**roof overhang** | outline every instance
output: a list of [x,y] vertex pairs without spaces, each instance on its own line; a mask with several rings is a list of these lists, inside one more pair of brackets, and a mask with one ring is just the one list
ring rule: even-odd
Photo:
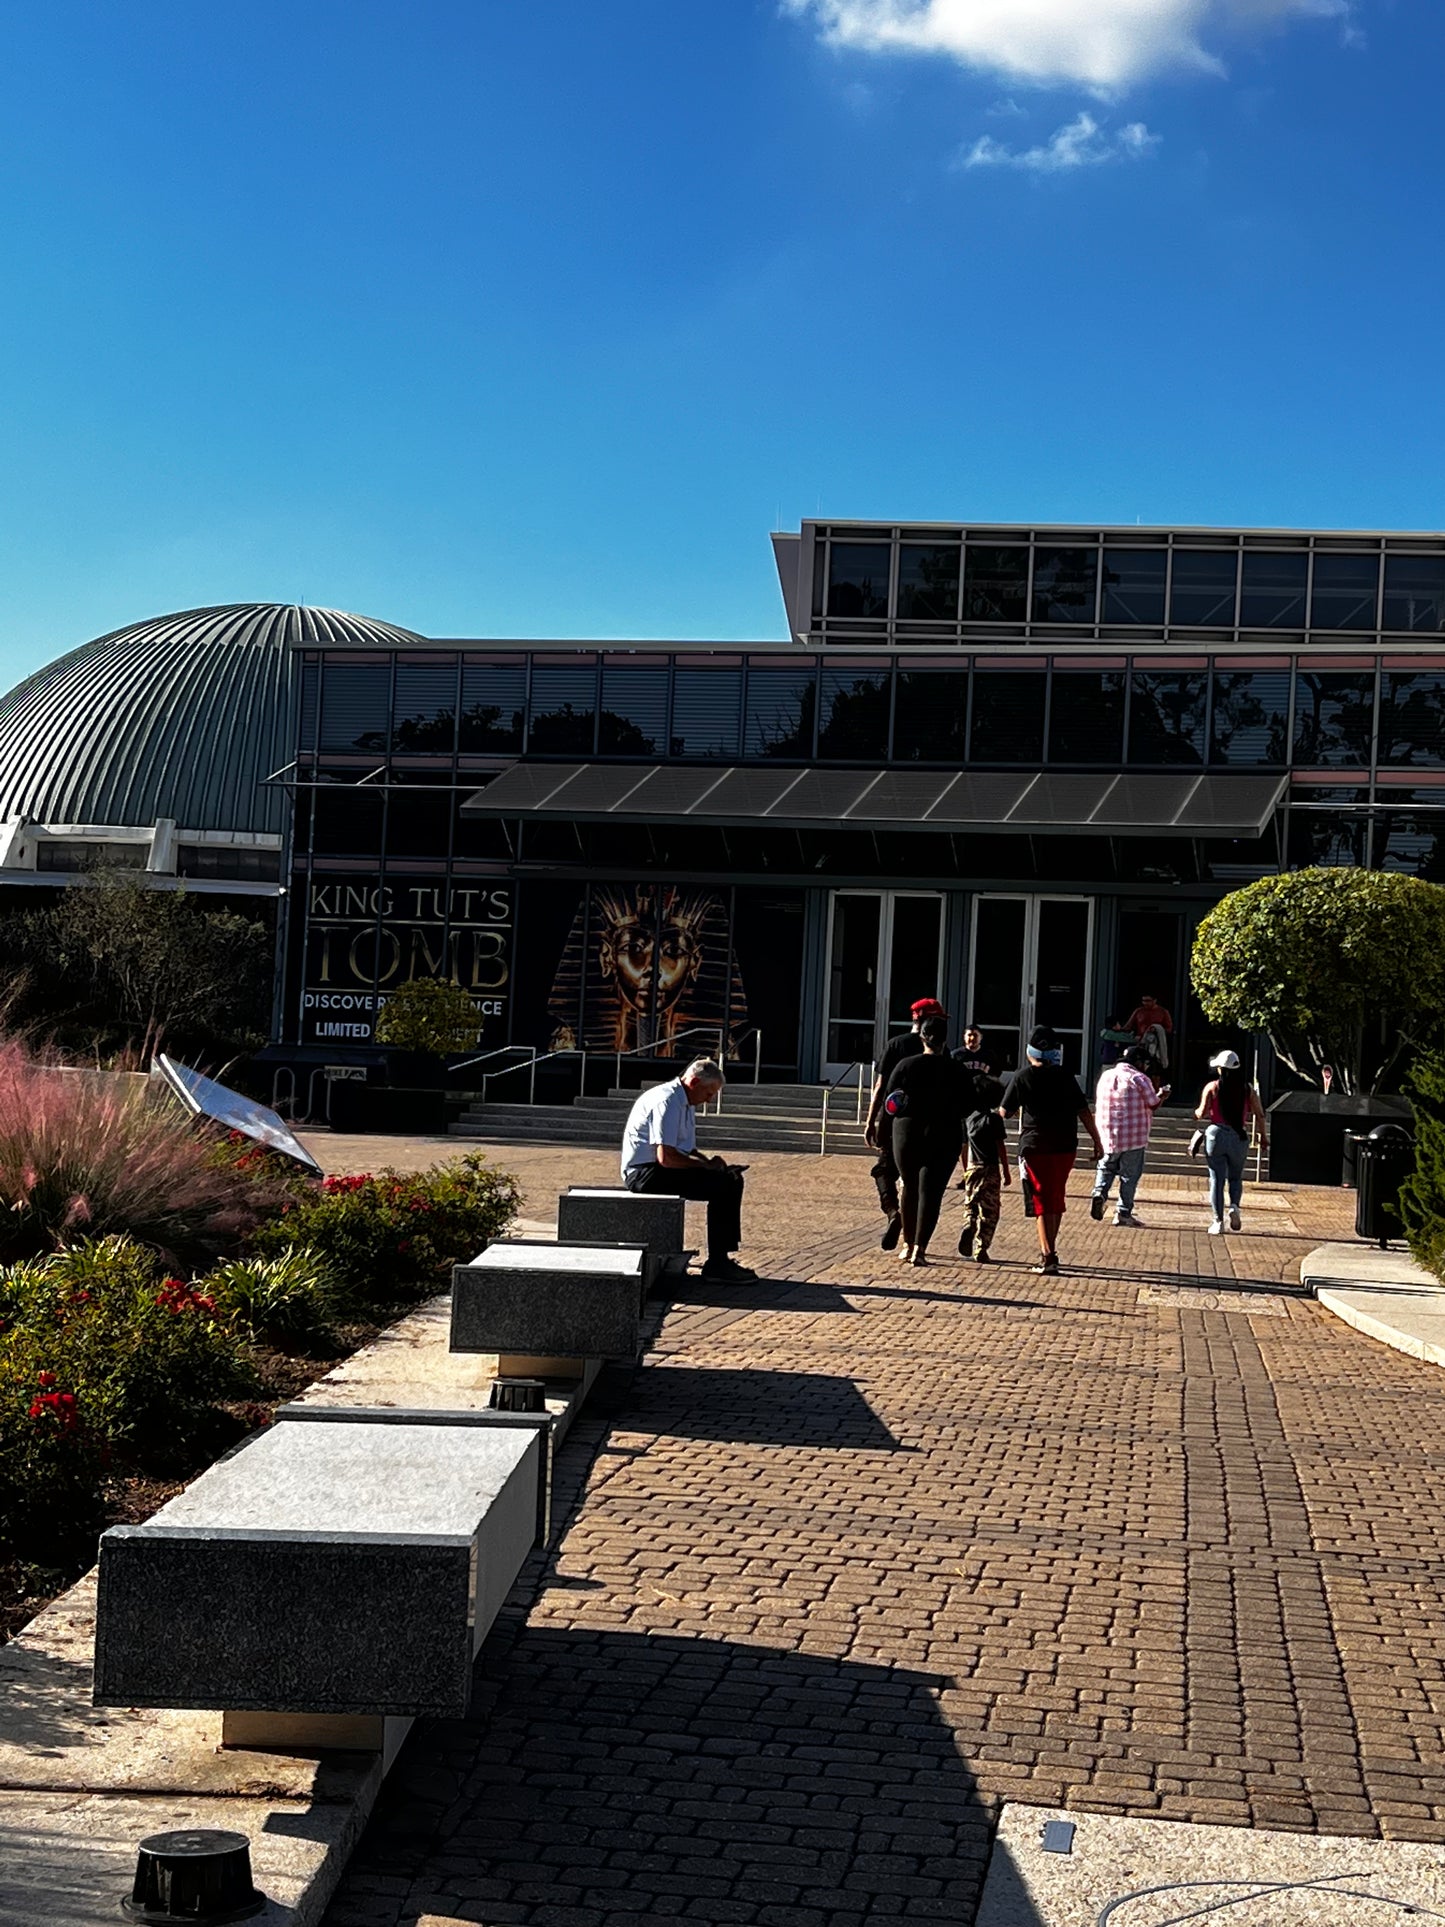
[[1286,790],[1287,777],[1182,771],[1177,773],[975,772],[607,764],[565,765],[517,762],[502,771],[461,806],[464,817],[684,822],[805,829],[848,827],[873,830],[983,831],[1040,834],[1169,835],[1217,837],[1261,837]]

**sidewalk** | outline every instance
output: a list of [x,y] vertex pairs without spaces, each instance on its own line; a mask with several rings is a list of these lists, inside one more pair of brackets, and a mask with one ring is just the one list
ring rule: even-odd
[[1361,1244],[1330,1243],[1316,1248],[1301,1263],[1301,1281],[1314,1292],[1320,1304],[1360,1332],[1424,1362],[1438,1366],[1445,1365],[1445,1287],[1403,1251],[1380,1249]]

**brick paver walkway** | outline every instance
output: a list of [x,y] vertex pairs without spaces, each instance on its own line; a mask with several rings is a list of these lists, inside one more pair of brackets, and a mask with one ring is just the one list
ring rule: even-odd
[[[1008,1198],[994,1268],[947,1260],[909,1271],[881,1252],[861,1162],[771,1156],[749,1178],[750,1257],[773,1282],[754,1290],[694,1291],[668,1312],[644,1365],[601,1384],[602,1404],[563,1453],[573,1510],[559,1549],[531,1572],[489,1645],[476,1717],[426,1726],[413,1738],[328,1918],[334,1927],[523,1922],[545,1927],[658,1927],[677,1922],[840,1927],[886,1917],[968,1923],[1002,1800],[1354,1834],[1445,1841],[1445,1631],[1441,1614],[1445,1377],[1354,1333],[1288,1289],[1309,1246],[1348,1226],[1339,1194],[1272,1189],[1246,1198],[1246,1234],[1212,1239],[1189,1180],[1145,1180],[1140,1233],[1093,1225],[1075,1201],[1061,1241],[1067,1273],[1049,1280],[1026,1271],[1030,1235]],[[608,1180],[605,1156],[530,1148],[507,1154],[540,1217],[565,1181]],[[957,1222],[951,1201],[936,1246],[950,1252]]]

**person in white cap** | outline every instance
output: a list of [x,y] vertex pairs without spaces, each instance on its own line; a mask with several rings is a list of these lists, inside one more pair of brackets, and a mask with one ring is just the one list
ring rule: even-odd
[[1212,1217],[1208,1233],[1219,1236],[1226,1228],[1226,1193],[1228,1230],[1241,1230],[1240,1209],[1245,1162],[1250,1148],[1248,1130],[1251,1120],[1260,1150],[1267,1149],[1267,1119],[1257,1093],[1245,1075],[1236,1052],[1225,1049],[1210,1059],[1210,1068],[1218,1074],[1204,1088],[1194,1117],[1205,1126],[1205,1158],[1209,1172],[1209,1195]]

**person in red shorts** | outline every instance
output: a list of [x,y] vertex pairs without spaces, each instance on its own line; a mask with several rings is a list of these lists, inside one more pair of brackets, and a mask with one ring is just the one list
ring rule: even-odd
[[1022,1193],[1027,1213],[1036,1219],[1041,1255],[1036,1271],[1054,1275],[1060,1270],[1056,1242],[1065,1206],[1066,1185],[1077,1155],[1077,1126],[1082,1119],[1099,1160],[1105,1155],[1090,1103],[1074,1076],[1063,1068],[1061,1042],[1052,1030],[1039,1027],[1029,1038],[1026,1067],[1015,1073],[1005,1093],[1001,1110],[1004,1117],[1020,1117],[1019,1160]]

